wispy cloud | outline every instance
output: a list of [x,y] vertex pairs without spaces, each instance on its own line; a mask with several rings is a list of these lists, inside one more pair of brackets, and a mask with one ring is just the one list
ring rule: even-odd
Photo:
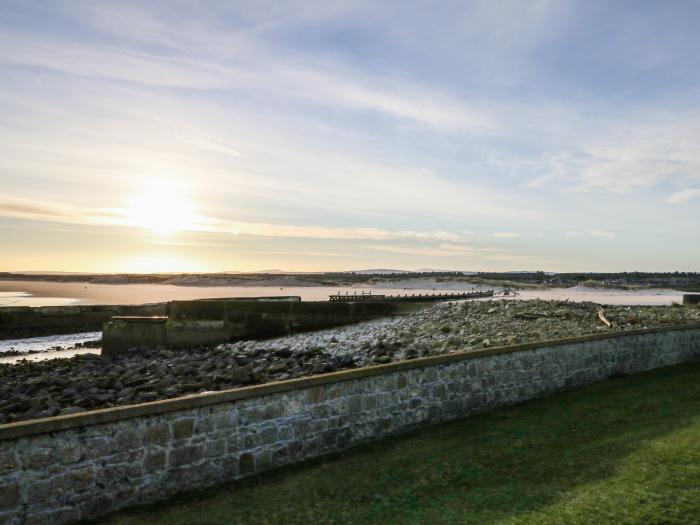
[[509,239],[516,238],[520,236],[520,234],[512,232],[496,232],[498,233],[493,233],[492,236],[502,239]]
[[685,203],[692,199],[700,197],[700,189],[684,189],[686,190],[681,190],[670,195],[664,200],[667,202],[673,204],[680,204]]
[[[440,230],[430,231],[395,230],[371,227],[331,227],[254,222],[232,221],[192,214],[191,219],[181,225],[182,229],[188,231],[268,237],[346,240],[372,240],[376,241],[397,240],[431,241],[435,242],[458,241],[462,239],[461,235]],[[142,228],[133,222],[128,209],[90,208],[56,204],[28,199],[8,198],[0,198],[0,217],[18,218],[28,220],[85,225],[105,225]],[[456,250],[460,247],[455,245],[443,244],[448,249]]]
[[584,232],[591,236],[612,240],[616,238],[616,234],[614,232],[610,232],[605,230],[593,229],[588,229]]

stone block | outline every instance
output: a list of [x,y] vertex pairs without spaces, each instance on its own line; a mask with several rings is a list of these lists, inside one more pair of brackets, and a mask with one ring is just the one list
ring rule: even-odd
[[226,438],[227,446],[229,453],[233,453],[241,450],[244,446],[244,440],[241,434],[236,433]]
[[297,419],[292,422],[294,435],[298,438],[302,438],[306,436],[310,431],[310,420],[306,418],[302,419]]
[[140,433],[134,428],[124,428],[116,432],[114,439],[114,448],[120,452],[124,452],[139,448],[142,444]]
[[186,439],[192,437],[194,430],[194,420],[190,418],[186,419],[181,419],[176,421],[172,423],[172,434],[174,439],[178,440],[182,439]]
[[168,460],[168,465],[171,467],[177,467],[186,465],[190,465],[202,459],[204,455],[204,447],[201,445],[187,445],[170,450]]
[[0,475],[2,475],[13,472],[19,468],[19,465],[15,453],[12,449],[8,447],[8,449],[0,451]]
[[253,431],[246,433],[243,438],[243,448],[247,449],[251,449],[255,448],[259,445],[260,441],[260,437],[254,429]]
[[97,471],[96,478],[96,483],[103,486],[114,487],[120,484],[129,482],[127,471],[127,466],[123,464],[118,465],[109,465],[102,467]]
[[373,395],[366,395],[362,397],[362,409],[365,410],[373,410],[377,408],[377,396]]
[[362,395],[356,394],[358,395],[353,395],[349,397],[347,401],[348,403],[348,410],[351,412],[358,412],[362,410]]
[[66,492],[66,480],[65,476],[57,476],[44,480],[34,482],[27,487],[26,499],[26,503],[31,506],[50,501],[54,502],[62,500]]
[[259,440],[260,444],[270,444],[275,443],[278,439],[278,431],[276,427],[272,425],[268,425],[258,430]]
[[20,505],[21,501],[20,488],[18,482],[3,484],[0,485],[0,511],[4,511],[15,508]]
[[205,456],[209,458],[223,456],[226,452],[226,439],[217,439],[219,440],[210,441],[205,443]]
[[146,454],[143,464],[145,472],[149,474],[155,473],[165,468],[166,462],[166,452],[161,449],[156,450],[149,450]]
[[307,404],[314,404],[323,402],[326,398],[325,391],[325,386],[322,385],[309,388],[306,394],[306,400],[305,400]]
[[140,462],[143,458],[145,452],[143,448],[132,450],[126,452],[122,452],[108,456],[103,459],[104,464],[110,465],[123,464],[127,463],[132,464],[136,462]]
[[255,456],[250,453],[246,453],[239,456],[240,473],[243,475],[247,475],[255,473]]
[[284,405],[280,402],[271,402],[266,405],[263,412],[264,416],[264,419],[268,420],[275,419],[283,417],[285,413],[285,409]]
[[407,375],[402,373],[397,376],[397,383],[396,385],[397,389],[403,389],[407,387],[408,384]]
[[103,515],[111,510],[116,508],[115,499],[115,495],[111,492],[107,493],[103,492],[97,492],[91,497],[81,502],[77,506],[82,517],[94,517]]
[[68,477],[69,483],[69,487],[76,492],[83,492],[91,490],[94,486],[95,475],[92,463],[84,466],[77,468],[71,470]]
[[52,450],[44,448],[40,449],[30,449],[23,454],[22,461],[24,468],[28,470],[36,470],[43,469],[51,465],[56,461]]
[[240,471],[239,460],[238,456],[232,455],[227,455],[220,460],[220,471],[223,479],[233,479],[239,476]]
[[243,408],[239,409],[240,423],[244,425],[252,423],[257,423],[265,420],[264,411],[260,407],[256,406],[250,406]]
[[104,457],[110,453],[111,449],[110,441],[104,437],[91,437],[86,440],[84,449],[85,459],[92,459]]
[[165,422],[160,422],[158,423],[147,426],[145,430],[144,437],[145,442],[149,444],[164,444],[171,438],[170,426]]
[[272,453],[270,449],[263,449],[255,454],[255,472],[260,472],[271,469]]
[[292,439],[294,435],[293,432],[293,426],[290,424],[285,424],[278,427],[278,439],[281,441],[286,441]]
[[72,442],[68,442],[57,448],[56,453],[56,458],[61,464],[67,465],[77,463],[82,459],[82,455],[83,453],[82,448],[79,444]]

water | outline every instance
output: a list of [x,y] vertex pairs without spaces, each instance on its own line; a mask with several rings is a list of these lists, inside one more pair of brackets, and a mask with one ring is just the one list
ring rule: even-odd
[[80,301],[70,297],[38,297],[26,291],[0,291],[0,306],[29,306],[33,307],[40,306],[58,306],[76,304]]
[[[476,287],[468,283],[443,283],[428,279],[391,281],[368,286],[340,287],[336,286],[186,286],[159,284],[113,284],[67,283],[32,281],[0,281],[0,306],[32,306],[86,304],[139,304],[178,300],[231,297],[250,297],[292,295],[300,296],[304,300],[327,300],[329,295],[341,292],[357,293],[368,292],[395,295],[408,293],[459,292],[474,289],[488,289],[484,286]],[[525,289],[520,291],[520,299],[531,299],[535,298],[595,302],[603,304],[642,305],[669,305],[675,302],[681,303],[683,292],[663,289],[637,290],[620,290],[574,287],[566,288]]]
[[[75,344],[80,344],[101,339],[101,332],[86,332],[82,333],[55,335],[27,338],[0,340],[0,363],[11,363],[25,358],[34,361],[60,357],[69,357],[82,353],[99,353],[100,348],[75,348]],[[3,356],[3,353],[13,350],[23,352],[41,352],[30,354]],[[62,350],[53,350],[60,346]]]
[[578,302],[592,302],[600,304],[619,305],[626,305],[667,306],[676,303],[682,304],[682,297],[684,292],[665,289],[625,290],[602,289],[578,287],[560,288],[529,290],[520,290],[519,299],[567,300]]
[[[35,306],[85,304],[137,304],[175,300],[229,297],[248,297],[296,295],[305,300],[326,301],[329,295],[346,292],[359,294],[369,292],[392,295],[462,292],[476,288],[468,283],[441,283],[428,279],[379,283],[372,286],[339,287],[319,286],[184,286],[157,284],[109,284],[0,281],[0,306]],[[663,289],[639,290],[619,290],[574,287],[570,288],[534,289],[521,290],[517,299],[569,300],[578,302],[587,301],[603,304],[628,305],[669,305],[674,302],[681,303],[683,292]],[[45,352],[55,346],[68,348],[82,342],[101,338],[100,331],[87,333],[0,341],[0,363],[16,361],[25,357],[32,360],[66,357],[80,353],[97,353],[99,349],[75,348],[58,352]],[[13,348],[20,351],[39,350],[40,354],[1,357],[2,353]],[[488,289],[482,286],[476,289]]]

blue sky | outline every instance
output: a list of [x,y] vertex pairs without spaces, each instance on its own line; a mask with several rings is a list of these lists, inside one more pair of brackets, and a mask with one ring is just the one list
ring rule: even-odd
[[512,1],[486,2],[95,2],[4,1],[0,19],[0,242],[3,248],[0,270],[127,271],[205,271],[266,269],[327,270],[380,267],[482,270],[541,269],[556,271],[605,270],[700,270],[700,77],[700,2]]

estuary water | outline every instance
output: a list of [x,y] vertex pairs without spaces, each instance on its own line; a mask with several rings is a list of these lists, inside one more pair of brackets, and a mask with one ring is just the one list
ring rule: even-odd
[[[305,300],[327,300],[328,296],[339,292],[353,294],[371,293],[391,295],[445,293],[488,288],[472,286],[468,283],[440,283],[428,279],[382,283],[372,286],[341,287],[313,286],[280,287],[276,286],[186,286],[155,284],[113,284],[63,283],[28,281],[0,281],[0,306],[47,306],[85,304],[137,304],[177,300],[230,297],[250,297],[296,295]],[[512,300],[526,299],[565,300],[580,302],[585,301],[613,305],[652,305],[659,306],[682,302],[683,292],[664,289],[636,290],[631,291],[577,287],[567,288],[535,289],[520,290],[518,296],[508,298]],[[80,353],[96,353],[100,349],[75,347],[76,344],[101,338],[99,331],[77,334],[49,336],[0,341],[0,363],[14,362],[21,359],[37,360],[70,356]],[[32,350],[40,353],[22,355],[2,356],[9,350],[24,352]],[[59,346],[64,349],[59,351],[51,350]]]
[[[498,288],[471,285],[467,283],[442,283],[428,279],[379,283],[371,286],[338,287],[332,286],[189,286],[158,284],[105,284],[26,281],[0,281],[0,306],[44,306],[82,304],[138,304],[177,300],[230,297],[299,296],[304,300],[326,301],[329,295],[339,293],[377,293],[395,295],[442,292],[460,292],[476,289]],[[535,298],[578,301],[589,301],[604,304],[649,305],[669,305],[675,302],[681,303],[683,292],[664,289],[632,290],[620,290],[579,287],[561,288],[526,289],[520,291],[519,299],[531,299]]]

